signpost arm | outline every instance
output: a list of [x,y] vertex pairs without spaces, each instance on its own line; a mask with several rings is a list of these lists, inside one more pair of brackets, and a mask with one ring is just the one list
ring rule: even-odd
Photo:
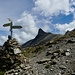
[[5,27],[10,26],[10,34],[12,40],[12,38],[13,29],[19,29],[23,27],[21,26],[13,26],[13,23],[11,19],[9,18],[7,19],[11,22],[3,25]]

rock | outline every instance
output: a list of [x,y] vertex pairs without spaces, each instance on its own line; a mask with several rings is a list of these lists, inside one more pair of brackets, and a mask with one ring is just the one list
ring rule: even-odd
[[67,43],[75,43],[75,40],[68,40]]
[[56,50],[52,53],[58,53],[59,54],[60,53],[60,49]]
[[28,64],[26,67],[25,65],[25,70],[27,70],[31,68],[30,64],[29,66]]
[[56,65],[58,61],[55,59],[53,59],[50,64],[52,65]]
[[55,53],[52,55],[57,56],[58,56],[58,53]]
[[51,71],[53,71],[52,67],[50,70]]
[[20,68],[23,69],[25,68],[25,65],[24,64],[20,64]]
[[52,55],[52,52],[51,51],[47,51],[46,56],[51,55]]
[[38,64],[42,64],[46,62],[49,62],[51,60],[49,59],[43,59],[39,61],[37,61]]
[[57,57],[54,55],[50,57],[52,58],[50,59],[55,59]]
[[61,74],[64,74],[66,72],[63,70],[62,69]]
[[65,50],[68,52],[70,52],[70,49]]
[[14,48],[14,54],[22,53],[20,52],[22,51],[18,48]]
[[66,60],[65,63],[68,63],[69,61],[70,60]]
[[64,69],[65,69],[67,68],[63,65],[60,65],[59,68],[63,70]]
[[70,75],[75,75],[75,72],[74,72]]
[[57,74],[60,75],[61,75],[61,73]]
[[65,52],[65,55],[68,56],[70,55],[70,52]]
[[17,72],[13,74],[15,75],[20,75],[17,73]]

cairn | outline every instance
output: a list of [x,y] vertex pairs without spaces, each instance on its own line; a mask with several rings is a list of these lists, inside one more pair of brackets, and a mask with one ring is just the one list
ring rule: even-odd
[[[11,39],[11,36],[8,36],[8,40],[4,43],[2,49],[0,53],[0,57],[1,63],[0,61],[1,69],[6,70],[8,70],[12,68],[18,66],[14,64],[17,64],[15,63],[20,64],[21,62],[22,61],[18,59],[19,57],[20,52],[21,54],[21,47],[19,43],[18,44],[18,40],[17,42],[15,38],[13,39]],[[15,66],[14,67],[14,65],[15,65]]]

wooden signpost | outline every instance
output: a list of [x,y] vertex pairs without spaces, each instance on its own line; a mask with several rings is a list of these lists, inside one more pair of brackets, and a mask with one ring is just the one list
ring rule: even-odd
[[21,26],[13,26],[12,20],[9,18],[7,19],[11,22],[10,23],[4,24],[3,27],[11,26],[10,27],[11,39],[12,37],[13,28],[14,29],[19,29],[23,27]]

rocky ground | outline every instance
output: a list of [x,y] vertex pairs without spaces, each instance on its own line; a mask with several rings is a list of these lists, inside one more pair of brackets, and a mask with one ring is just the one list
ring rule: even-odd
[[[0,61],[1,59],[0,66],[1,67],[0,70],[1,71],[3,70],[4,71],[4,75],[75,75],[75,37],[69,37],[69,38],[58,41],[55,43],[49,43],[45,45],[43,46],[45,46],[45,50],[41,50],[43,51],[37,53],[34,57],[29,58],[24,56],[24,54],[22,52],[21,48],[20,48],[16,45],[17,46],[16,50],[18,50],[18,52],[15,52],[14,56],[12,53],[13,52],[5,52],[5,54],[1,55],[0,54]],[[15,50],[15,48],[13,48],[14,52]],[[4,52],[2,50],[2,53],[0,53],[1,54]]]
[[65,39],[61,41],[56,44],[52,45],[52,48],[51,46],[47,46],[49,47],[43,52],[39,54],[35,57],[31,59],[30,60],[30,65],[32,66],[33,70],[33,74],[31,75],[75,75],[75,38],[71,38],[73,37],[66,39]]

